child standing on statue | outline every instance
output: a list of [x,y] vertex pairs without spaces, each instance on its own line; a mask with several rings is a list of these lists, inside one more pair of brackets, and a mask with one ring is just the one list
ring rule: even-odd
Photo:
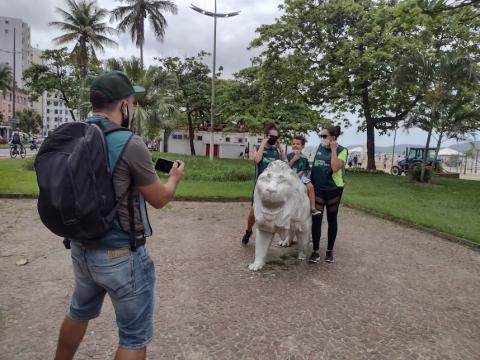
[[309,199],[312,216],[320,215],[321,213],[315,206],[315,197],[314,188],[310,180],[307,176],[310,169],[307,157],[302,152],[305,146],[306,140],[303,136],[299,135],[295,135],[293,139],[292,144],[292,152],[287,155],[287,160],[288,164],[295,172],[299,178],[307,188],[307,192]]

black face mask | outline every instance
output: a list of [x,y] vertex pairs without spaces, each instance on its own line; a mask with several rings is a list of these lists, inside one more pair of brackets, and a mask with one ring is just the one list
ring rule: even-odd
[[274,145],[275,145],[278,139],[278,137],[276,136],[269,136],[268,143],[268,144],[273,146]]
[[129,110],[127,105],[126,108],[126,116],[125,113],[122,109],[121,111],[122,115],[122,119],[121,126],[127,128],[129,128],[130,123],[129,120]]

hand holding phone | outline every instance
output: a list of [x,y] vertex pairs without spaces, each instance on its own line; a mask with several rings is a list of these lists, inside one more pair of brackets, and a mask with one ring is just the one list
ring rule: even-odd
[[166,174],[170,173],[174,163],[171,161],[160,158],[156,160],[155,170],[156,170]]

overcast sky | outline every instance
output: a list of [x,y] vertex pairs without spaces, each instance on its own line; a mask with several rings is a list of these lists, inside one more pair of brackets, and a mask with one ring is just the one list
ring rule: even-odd
[[[242,11],[239,15],[233,18],[219,19],[217,25],[217,64],[223,66],[225,76],[229,76],[239,70],[250,65],[250,59],[257,54],[257,50],[247,50],[249,43],[255,36],[255,30],[262,24],[272,23],[280,14],[278,7],[282,0],[217,0],[217,12],[224,12]],[[196,55],[201,49],[212,53],[213,45],[213,19],[198,13],[190,9],[191,3],[206,10],[214,11],[214,0],[177,0],[178,12],[176,16],[167,13],[168,26],[165,36],[165,40],[162,44],[154,37],[149,27],[146,30],[146,41],[144,49],[144,58],[147,65],[155,63],[153,57],[174,56],[182,57]],[[65,7],[65,0],[17,0],[11,1],[1,0],[0,5],[0,15],[20,18],[31,26],[31,45],[43,49],[56,48],[51,39],[62,34],[56,29],[48,26],[48,22],[61,19],[55,11],[56,7]],[[128,34],[123,34],[116,40],[119,44],[118,48],[107,48],[104,54],[97,54],[102,58],[139,56],[139,50],[132,43]],[[425,142],[426,134],[418,130],[414,130],[409,133],[399,131],[397,135],[397,143],[412,144],[421,144]],[[361,144],[366,143],[366,135],[362,133],[357,133],[356,126],[345,130],[342,143],[346,145]],[[109,0],[98,0],[98,5],[110,10],[119,5],[119,1]],[[382,136],[377,136],[376,141],[379,146],[391,145],[394,137]],[[318,143],[318,138],[314,135],[310,139],[310,145]],[[211,67],[211,59],[207,62]]]

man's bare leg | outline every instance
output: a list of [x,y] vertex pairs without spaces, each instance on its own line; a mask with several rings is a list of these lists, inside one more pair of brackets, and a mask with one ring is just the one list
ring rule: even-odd
[[88,321],[79,321],[70,319],[67,315],[64,319],[60,331],[55,358],[55,360],[72,360],[83,338],[86,331],[88,325]]
[[120,347],[119,346],[116,353],[115,360],[142,360],[146,359],[146,347],[145,347],[141,349],[127,349]]

